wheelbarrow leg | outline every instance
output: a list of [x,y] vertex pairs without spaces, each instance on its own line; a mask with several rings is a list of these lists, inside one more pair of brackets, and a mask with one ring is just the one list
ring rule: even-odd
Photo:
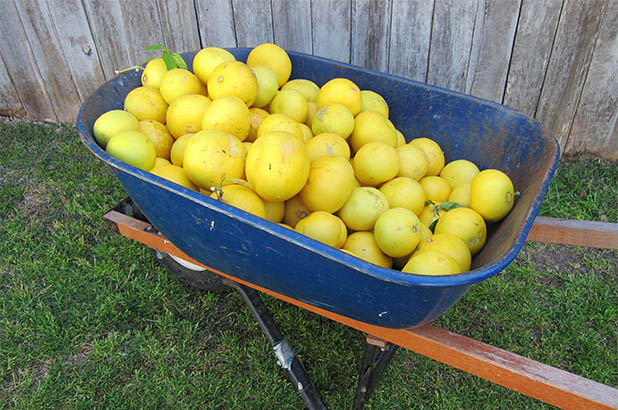
[[379,343],[383,341],[374,340],[368,335],[360,370],[358,383],[353,405],[353,410],[361,410],[370,397],[383,375],[388,365],[391,361],[398,346],[387,342]]
[[287,376],[303,399],[306,405],[309,410],[327,410],[328,408],[322,402],[318,394],[316,389],[299,359],[295,356],[266,307],[263,303],[257,291],[253,289],[232,281],[226,281],[226,284],[236,289],[240,294],[250,309],[253,315],[257,320],[262,331],[266,335],[270,342],[278,362],[279,366],[286,370]]

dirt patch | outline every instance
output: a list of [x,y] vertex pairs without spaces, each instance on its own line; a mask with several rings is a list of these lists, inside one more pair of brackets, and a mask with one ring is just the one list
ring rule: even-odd
[[52,191],[49,186],[41,183],[37,183],[39,184],[27,186],[22,199],[17,202],[16,207],[19,212],[23,217],[26,222],[30,222],[42,216],[49,216],[50,212],[50,199]]
[[63,361],[63,365],[69,367],[77,367],[85,363],[89,360],[90,355],[92,351],[92,347],[88,345],[81,345],[76,353],[70,356],[65,360]]
[[[594,270],[595,274],[599,274],[603,276],[610,282],[616,282],[618,278],[615,273],[618,268],[618,251],[606,249],[578,247],[566,245],[543,243],[536,243],[531,246],[525,246],[518,257],[522,261],[526,261],[531,264],[540,269],[561,273],[576,271],[583,271]],[[592,258],[599,258],[607,261],[610,269],[596,269],[590,266],[588,260]]]

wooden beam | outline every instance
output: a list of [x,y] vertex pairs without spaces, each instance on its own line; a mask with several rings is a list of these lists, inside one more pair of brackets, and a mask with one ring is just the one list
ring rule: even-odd
[[445,330],[431,325],[427,325],[412,329],[391,329],[375,326],[346,317],[308,304],[213,269],[192,259],[178,249],[167,239],[153,230],[151,225],[116,211],[111,211],[103,216],[107,224],[114,230],[125,236],[172,255],[179,257],[196,264],[227,278],[360,331],[368,334],[367,342],[378,345],[386,341],[428,357],[547,403],[566,409],[618,409],[618,390],[602,384],[483,343]]
[[610,249],[618,249],[618,223],[570,220],[564,219],[544,217],[537,217],[526,240],[531,241],[571,245]]

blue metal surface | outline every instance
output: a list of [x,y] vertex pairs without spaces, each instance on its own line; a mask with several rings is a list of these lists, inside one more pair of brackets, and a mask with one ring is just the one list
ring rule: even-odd
[[[466,159],[473,161],[482,169],[495,168],[507,172],[520,194],[510,215],[498,224],[488,226],[488,243],[475,258],[470,272],[447,276],[411,275],[373,265],[290,230],[227,205],[114,159],[96,144],[91,130],[98,115],[112,109],[122,109],[124,98],[129,91],[140,84],[140,73],[126,73],[104,84],[85,101],[78,114],[77,127],[83,142],[93,153],[111,167],[128,193],[158,230],[189,256],[217,270],[293,298],[360,321],[389,328],[406,328],[429,323],[442,314],[460,299],[472,285],[499,273],[514,259],[524,244],[558,163],[559,149],[557,141],[542,124],[507,107],[474,97],[362,68],[300,53],[289,52],[293,67],[292,78],[308,78],[320,86],[334,77],[344,77],[353,81],[362,89],[370,89],[381,94],[389,104],[392,123],[409,139],[424,136],[436,140],[443,149],[447,160]],[[229,49],[239,61],[245,61],[250,49]],[[183,55],[190,66],[194,52]]]

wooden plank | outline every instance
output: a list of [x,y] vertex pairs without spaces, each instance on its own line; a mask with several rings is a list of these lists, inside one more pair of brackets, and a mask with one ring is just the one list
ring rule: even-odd
[[48,0],[51,17],[60,45],[79,97],[82,102],[100,86],[105,80],[102,67],[98,55],[84,8],[81,0]]
[[179,53],[196,51],[201,48],[197,16],[195,8],[192,3],[188,4],[185,0],[158,0],[161,25],[164,37],[165,43],[170,49]]
[[580,101],[575,116],[565,151],[570,153],[577,152],[589,152],[608,159],[618,159],[618,129],[617,125],[618,109],[618,0],[611,0],[602,24]]
[[201,48],[208,47],[236,47],[236,37],[234,25],[234,19],[231,0],[195,0],[201,44]]
[[534,398],[565,409],[618,409],[618,390],[602,384],[483,343],[430,325],[409,329],[388,329],[361,322],[305,303],[246,281],[240,280],[226,273],[213,269],[190,258],[161,235],[146,231],[147,224],[115,211],[110,211],[103,217],[111,227],[123,235],[166,253],[179,257],[229,279],[353,328],[369,335],[368,342],[382,343],[386,341],[423,355]]
[[351,39],[351,0],[312,0],[312,32],[313,54],[319,56],[347,63],[350,63]]
[[618,390],[602,384],[486,344],[431,325],[427,325],[416,329],[397,331],[385,331],[385,340],[451,366],[488,380],[518,392],[564,409],[618,409]]
[[468,69],[466,85],[466,93],[501,103],[503,98],[506,80],[519,13],[521,0],[479,0],[473,38],[471,55]]
[[311,19],[311,0],[272,0],[274,42],[281,47],[287,50],[292,50],[312,54]]
[[39,72],[35,57],[27,38],[18,12],[13,2],[7,2],[2,13],[3,19],[0,25],[0,53],[5,63],[9,75],[16,87],[15,88],[28,118],[46,121],[57,121],[57,117],[46,91],[45,80]]
[[84,4],[87,16],[90,23],[92,34],[105,78],[108,80],[116,76],[115,70],[122,69],[132,66],[141,62],[132,58],[129,37],[127,31],[129,28],[125,26],[121,7],[118,0],[84,0]]
[[477,5],[477,0],[445,0],[436,2],[434,12],[427,83],[458,91],[465,91],[466,80],[472,43]]
[[564,219],[543,217],[540,216],[536,218],[526,240],[531,241],[591,247],[609,249],[618,249],[618,223],[590,221],[568,220]]
[[511,59],[503,103],[531,117],[535,115],[548,64],[554,37],[557,27],[563,0],[546,0],[544,1],[523,1],[521,8]]
[[391,20],[391,0],[355,0],[352,2],[351,29],[352,36],[351,51],[351,60],[352,64],[385,72],[388,70],[389,47]]
[[120,1],[122,13],[122,20],[117,24],[124,24],[126,35],[126,40],[128,44],[129,59],[124,66],[130,66],[141,63],[150,58],[160,55],[160,51],[153,52],[149,52],[144,49],[151,45],[166,45],[163,34],[157,4],[151,0],[131,0],[130,2],[124,1]]
[[254,47],[260,44],[274,41],[273,36],[273,31],[272,12],[270,0],[232,0],[234,15],[234,20],[238,47]]
[[46,0],[23,0],[15,3],[26,35],[34,55],[38,69],[43,79],[46,90],[58,121],[67,122],[74,122],[81,103],[78,93],[69,68],[63,54],[61,45],[56,35],[54,25],[50,14],[49,5]]
[[0,56],[0,97],[0,115],[5,116],[25,117],[27,114],[25,109],[19,97],[19,95],[10,76],[3,58]]
[[591,60],[601,21],[607,6],[607,0],[592,0],[584,2],[573,0],[565,0],[558,27],[541,95],[536,117],[540,121],[546,124],[554,133],[560,144],[562,152],[567,145],[568,136],[585,79],[585,75]]
[[389,63],[388,72],[393,74],[402,76],[416,81],[425,82],[427,78],[427,71],[431,36],[434,1],[409,2],[408,0],[393,0],[389,55]]

